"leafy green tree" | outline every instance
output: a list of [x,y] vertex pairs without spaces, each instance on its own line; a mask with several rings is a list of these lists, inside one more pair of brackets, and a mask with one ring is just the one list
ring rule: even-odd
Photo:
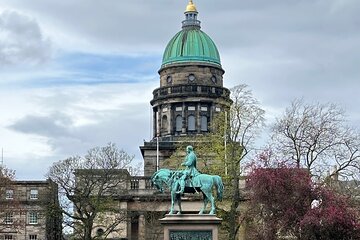
[[189,138],[184,139],[178,146],[177,150],[167,162],[166,165],[174,168],[179,167],[184,155],[184,149],[187,144],[192,144],[199,159],[198,164],[201,171],[205,173],[221,175],[225,185],[225,191],[223,203],[218,205],[218,212],[224,220],[223,226],[227,234],[226,238],[231,240],[236,239],[240,226],[240,215],[239,206],[242,199],[239,183],[241,176],[241,171],[240,164],[248,155],[253,149],[253,143],[264,124],[264,110],[260,107],[258,102],[253,96],[251,92],[246,85],[238,85],[231,89],[231,98],[233,102],[230,108],[223,112],[217,114],[212,121],[210,128],[210,133]]
[[[125,209],[121,209],[117,204],[113,204],[113,198],[126,188],[126,182],[129,175],[127,169],[129,169],[133,160],[133,156],[129,156],[126,152],[120,150],[113,144],[108,144],[107,146],[90,149],[84,157],[78,156],[71,157],[53,164],[46,176],[59,185],[60,209],[57,210],[62,212],[67,228],[71,228],[74,235],[77,239],[89,240],[94,239],[101,239],[118,230],[127,219]],[[100,221],[102,230],[96,233],[95,228]]]

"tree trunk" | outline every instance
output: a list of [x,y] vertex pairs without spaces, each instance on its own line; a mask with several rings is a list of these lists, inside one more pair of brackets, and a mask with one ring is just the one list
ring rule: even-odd
[[84,224],[84,233],[83,240],[92,240],[92,235],[91,237],[93,225],[93,220],[91,219],[86,219],[86,222]]
[[229,236],[229,240],[236,240],[236,236],[238,231],[238,218],[239,212],[238,214],[237,209],[239,205],[240,196],[239,185],[239,179],[237,163],[232,166],[231,173],[232,177],[233,175],[232,184],[232,192],[233,194],[231,206],[229,214],[229,231],[230,229]]

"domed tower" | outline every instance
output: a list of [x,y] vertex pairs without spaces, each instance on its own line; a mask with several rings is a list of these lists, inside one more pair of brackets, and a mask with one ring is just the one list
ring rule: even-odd
[[216,114],[229,108],[231,103],[229,90],[223,87],[223,78],[224,70],[222,69],[219,52],[215,44],[209,36],[201,30],[200,22],[197,18],[198,12],[192,0],[190,0],[185,11],[185,19],[182,23],[182,29],[170,40],[165,49],[160,70],[158,71],[160,76],[160,87],[153,91],[153,98],[150,102],[153,108],[153,138],[150,142],[146,142],[140,147],[144,160],[144,175],[149,177],[160,166],[162,161],[170,156],[175,149],[174,142],[181,141],[181,137],[201,134],[205,134],[210,131],[209,127],[211,122]]

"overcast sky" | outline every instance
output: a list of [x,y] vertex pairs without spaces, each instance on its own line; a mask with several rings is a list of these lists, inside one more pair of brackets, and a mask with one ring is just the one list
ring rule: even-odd
[[[16,170],[18,179],[42,179],[53,162],[76,154],[83,155],[89,148],[113,142],[130,154],[134,154],[137,161],[142,161],[139,147],[144,140],[150,140],[150,103],[153,89],[159,86],[158,71],[166,44],[180,29],[187,0],[134,0],[130,1],[116,0],[97,1],[91,0],[64,0],[60,1],[38,0],[0,0],[0,148],[4,148],[4,162],[10,168]],[[222,65],[226,72],[224,76],[225,88],[243,83],[248,85],[267,113],[268,124],[286,108],[294,98],[302,97],[309,102],[334,102],[345,108],[351,124],[357,127],[360,120],[360,97],[358,93],[360,89],[360,0],[194,0],[199,12],[202,28],[215,42],[220,52]]]

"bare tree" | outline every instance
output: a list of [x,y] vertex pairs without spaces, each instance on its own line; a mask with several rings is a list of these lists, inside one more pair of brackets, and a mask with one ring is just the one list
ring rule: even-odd
[[[129,176],[128,170],[131,165],[134,156],[129,156],[125,151],[119,150],[114,144],[110,144],[104,147],[97,147],[89,150],[85,157],[76,156],[54,163],[47,175],[51,179],[58,184],[61,210],[64,216],[65,224],[72,229],[75,236],[84,240],[103,238],[121,230],[121,226],[127,221],[126,210],[121,208],[120,204],[114,204],[114,198],[124,191],[126,191],[126,182]],[[105,219],[111,220],[108,223]]]
[[0,166],[0,194],[1,198],[0,203],[0,232],[8,230],[17,231],[23,224],[22,218],[20,218],[20,214],[24,211],[20,203],[19,197],[16,193],[16,186],[14,186],[15,175],[15,171],[9,169],[4,166]]
[[354,176],[354,174],[359,173],[360,165],[360,148],[359,133],[354,129],[348,127],[346,123],[345,112],[338,105],[330,103],[324,104],[307,104],[298,99],[292,102],[291,106],[287,108],[283,116],[276,121],[272,128],[272,145],[276,153],[281,154],[280,158],[285,158],[296,162],[298,167],[306,167],[311,171],[312,175],[320,178],[327,176]]

